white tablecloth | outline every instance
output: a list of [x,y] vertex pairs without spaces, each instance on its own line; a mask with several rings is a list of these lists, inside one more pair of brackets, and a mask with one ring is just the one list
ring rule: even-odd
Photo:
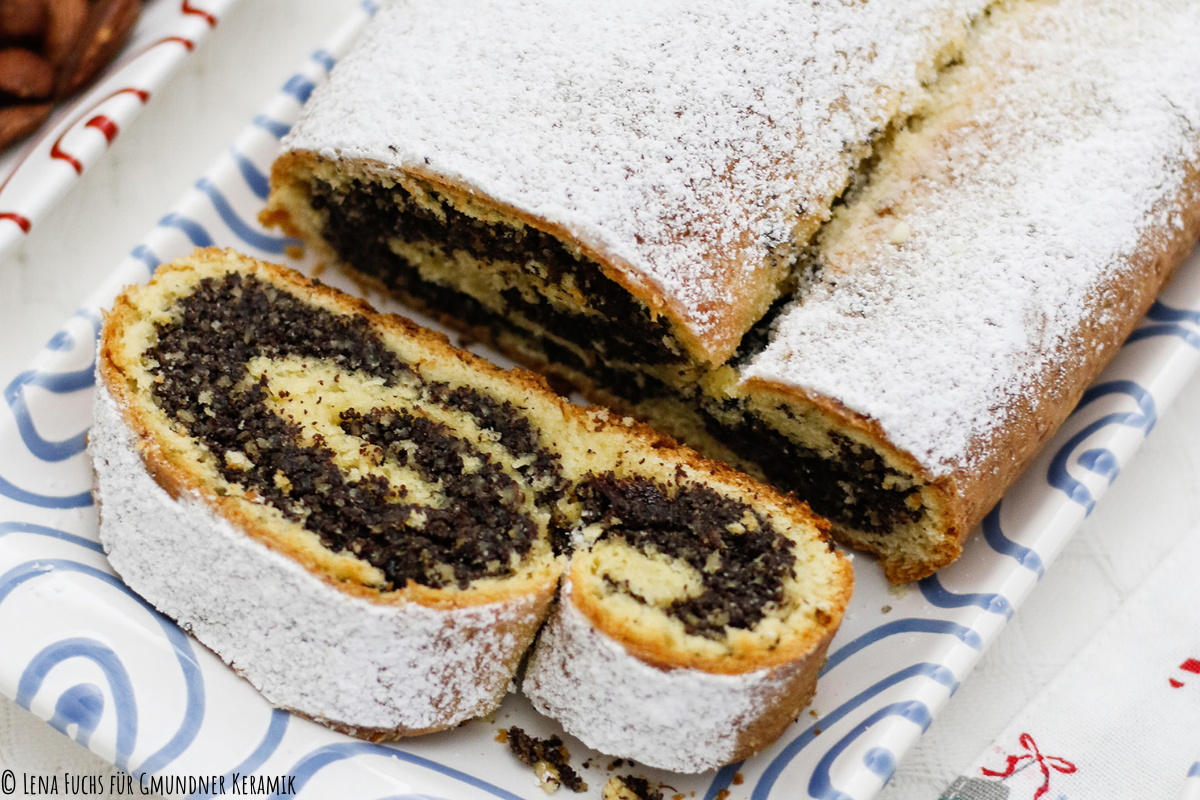
[[[110,152],[31,234],[14,255],[0,261],[0,385],[6,385],[62,323],[224,149],[239,130],[358,0],[242,0],[136,121],[120,135]],[[882,797],[888,800],[932,800],[1068,662],[1200,516],[1200,380],[1192,380],[1095,512],[915,749],[903,761]],[[0,768],[30,773],[103,773],[113,769],[7,700],[0,697]]]

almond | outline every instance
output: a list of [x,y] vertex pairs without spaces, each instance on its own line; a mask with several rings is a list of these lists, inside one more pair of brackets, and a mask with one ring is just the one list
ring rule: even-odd
[[48,0],[47,23],[44,50],[46,58],[56,68],[68,58],[80,37],[88,17],[89,6],[87,0]]
[[54,103],[43,103],[31,105],[20,105],[0,108],[0,148],[6,147],[31,133],[39,127],[47,120],[54,108]]
[[0,0],[0,38],[28,38],[40,36],[47,27],[47,9],[46,0]]
[[110,63],[123,46],[137,21],[141,8],[141,0],[98,0],[91,7],[84,27],[70,55],[62,64],[55,95],[60,100],[70,96],[89,83]]
[[31,51],[21,48],[7,48],[0,51],[0,91],[10,94],[22,99],[37,99],[49,97],[54,85],[54,72],[49,62]]

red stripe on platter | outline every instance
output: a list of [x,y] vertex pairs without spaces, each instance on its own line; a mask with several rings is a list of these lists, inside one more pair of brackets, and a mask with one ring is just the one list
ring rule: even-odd
[[62,136],[66,135],[65,131],[54,144],[51,149],[50,158],[64,161],[71,165],[77,174],[82,174],[84,168],[82,162],[78,159],[61,149],[61,144]]
[[176,42],[181,44],[189,51],[194,50],[195,45],[192,40],[179,36],[169,36],[171,37],[166,37],[154,43],[151,47],[155,47],[161,44],[171,42]]
[[[99,130],[110,144],[118,134],[119,130],[117,124],[105,115],[97,115],[88,120],[83,127],[90,127]],[[72,128],[68,128],[57,139],[51,149],[50,158],[65,161],[73,167],[77,174],[82,174],[84,166],[80,160],[63,150],[61,146],[63,139]],[[150,94],[147,90],[130,87],[126,87],[110,94],[95,104],[92,108],[98,107],[108,100],[123,94],[132,94],[137,97],[140,102],[144,104],[149,100]]]
[[118,136],[119,129],[116,123],[106,116],[102,115],[97,115],[88,121],[84,126],[87,127],[95,128],[101,132],[110,144]]
[[0,212],[0,220],[8,220],[13,222],[19,226],[24,233],[28,233],[31,228],[31,223],[28,218],[16,213],[10,212]]
[[216,17],[210,13],[192,6],[190,0],[183,0],[181,7],[182,13],[200,16],[204,18],[207,23],[210,27],[215,27],[217,23]]

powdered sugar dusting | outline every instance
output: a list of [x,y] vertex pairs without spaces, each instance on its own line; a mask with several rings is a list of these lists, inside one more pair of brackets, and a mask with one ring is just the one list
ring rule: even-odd
[[771,342],[743,374],[820,392],[879,422],[893,443],[907,450],[936,475],[972,465],[981,443],[1006,422],[1006,408],[1061,363],[1063,348],[1104,292],[1119,292],[1132,253],[1152,231],[1180,226],[1178,199],[1188,166],[1200,166],[1200,6],[1194,0],[1064,0],[1060,3],[1018,4],[985,26],[950,85],[953,114],[932,117],[923,131],[901,136],[887,169],[821,240],[822,276],[778,322]]
[[691,669],[660,670],[629,654],[622,646],[595,629],[571,600],[571,581],[564,575],[558,606],[539,638],[521,688],[539,711],[557,720],[565,730],[600,752],[631,756],[643,764],[669,770],[694,773],[724,765],[734,758],[740,734],[764,713],[764,707],[786,690],[793,664],[739,675],[718,675]]
[[914,103],[938,51],[988,0],[818,0],[801,4],[779,0],[676,0],[579,3],[568,0],[465,0],[450,10],[438,3],[396,2],[381,9],[367,34],[313,98],[286,145],[335,157],[358,157],[431,170],[556,224],[631,269],[633,276],[661,292],[697,336],[742,334],[719,331],[730,315],[730,298],[769,293],[763,262],[775,247],[790,240],[799,213],[822,214],[844,185],[863,144]]
[[102,509],[100,535],[113,567],[131,587],[190,631],[246,677],[270,702],[314,717],[363,728],[418,730],[452,725],[489,712],[500,701],[512,677],[503,665],[530,644],[500,630],[508,621],[527,620],[532,631],[538,611],[533,598],[453,610],[430,609],[415,603],[393,606],[380,605],[345,594],[319,580],[294,561],[257,543],[216,515],[198,498],[174,500],[150,477],[134,444],[134,437],[102,380],[98,380],[94,423],[89,439]]

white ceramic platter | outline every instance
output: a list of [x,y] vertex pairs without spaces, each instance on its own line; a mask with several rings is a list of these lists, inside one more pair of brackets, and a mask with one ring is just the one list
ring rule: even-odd
[[0,256],[16,246],[92,165],[101,159],[114,139],[137,115],[237,0],[148,0],[127,45],[91,87],[56,109],[48,121],[32,137],[0,152]]
[[[498,728],[517,724],[539,737],[561,732],[553,722],[536,714],[519,695],[511,695],[494,718],[392,747],[358,742],[272,708],[246,682],[127,589],[112,573],[98,544],[85,437],[90,421],[93,351],[101,313],[122,285],[146,280],[157,265],[201,245],[226,245],[311,272],[313,264],[287,256],[293,242],[261,229],[254,220],[267,192],[266,172],[301,105],[371,13],[367,4],[338,36],[310,59],[225,155],[117,270],[106,286],[56,334],[34,365],[5,388],[0,420],[0,691],[145,783],[166,779],[173,795],[209,796],[220,789],[197,779],[223,776],[227,795],[236,776],[289,776],[301,796],[371,800],[386,798],[544,798],[531,773],[494,740]],[[855,599],[825,665],[815,703],[777,744],[749,761],[700,776],[678,776],[635,767],[632,771],[669,784],[671,794],[711,800],[727,789],[731,798],[868,798],[878,791],[902,756],[958,686],[1143,439],[1157,416],[1200,362],[1200,258],[1193,257],[1049,446],[969,541],[963,559],[929,579],[899,590],[889,588],[872,560],[858,557]],[[566,736],[572,758],[597,798],[611,762]],[[320,277],[356,294],[360,290],[329,271]],[[262,781],[253,787],[272,791],[282,786]]]

